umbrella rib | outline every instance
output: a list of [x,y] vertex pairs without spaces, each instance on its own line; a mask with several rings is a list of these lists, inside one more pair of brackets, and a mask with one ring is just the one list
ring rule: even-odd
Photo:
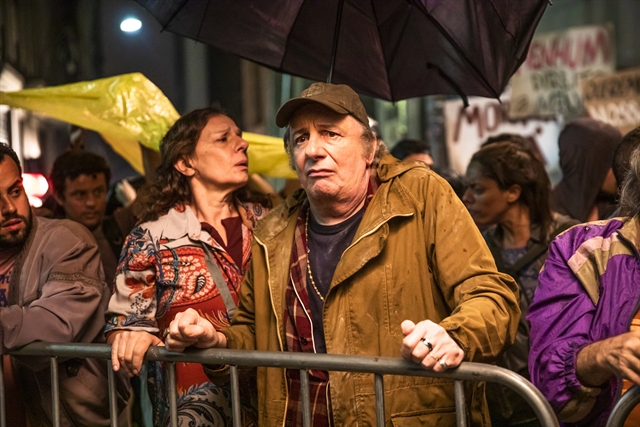
[[499,96],[483,75],[474,64],[470,61],[468,59],[462,50],[458,45],[451,37],[448,33],[432,15],[425,10],[425,14],[430,21],[434,24],[447,39],[458,52],[460,56],[472,69],[475,72],[476,76],[484,85],[493,94],[495,98],[499,99]]
[[494,3],[492,1],[491,4],[499,20],[502,25],[505,32],[511,36],[511,38],[515,40],[516,39],[515,35],[510,32],[505,24],[503,19],[501,15],[499,14],[497,9]]
[[211,3],[212,2],[207,2],[205,10],[202,16],[202,18],[196,34],[196,42],[200,41],[199,40],[200,33],[206,17],[208,10],[209,6]]
[[[284,46],[284,50],[282,56],[282,58],[278,67],[278,68],[282,70],[285,57],[288,49],[288,45],[289,45],[288,41],[290,38],[294,28],[300,15],[300,10],[303,6],[306,0],[302,0],[299,7],[295,17],[294,21],[290,27],[289,30],[285,39],[286,41]],[[287,74],[293,75],[294,74],[286,72],[288,73]],[[284,70],[281,72],[285,72]]]
[[343,8],[344,4],[344,0],[340,0],[339,2],[336,20],[336,26],[334,30],[334,35],[332,43],[332,51],[331,56],[330,67],[327,80],[327,83],[331,83],[337,54],[337,50],[341,25]]
[[177,15],[182,9],[189,1],[190,0],[184,0],[180,5],[171,15],[166,22],[162,27],[161,32],[163,32],[166,28]]
[[[374,4],[374,0],[370,0],[370,2],[373,12],[376,25],[376,29],[378,33],[378,38],[382,50],[383,62],[385,67],[387,84],[388,86],[392,101],[395,102],[395,98],[394,96],[388,69],[387,68],[387,63],[386,59],[384,55],[384,49],[377,16],[376,11]],[[405,20],[405,25],[403,26],[402,33],[404,33],[407,24],[407,20]],[[395,57],[395,54],[397,50],[395,48],[391,58]]]
[[[505,32],[507,34],[511,37],[514,43],[516,53],[516,55],[518,50],[518,46],[515,34],[509,31],[502,17],[498,12],[497,8],[493,2],[491,2],[493,8],[499,20],[502,25]],[[520,63],[520,58],[515,58],[517,59],[516,66],[519,61]],[[514,69],[511,73],[512,75],[517,69],[517,67],[515,71]]]
[[440,67],[433,63],[427,62],[426,65],[427,69],[433,68],[437,71],[441,78],[443,78],[456,92],[463,100],[463,104],[465,108],[469,106],[468,97],[456,82],[441,69]]

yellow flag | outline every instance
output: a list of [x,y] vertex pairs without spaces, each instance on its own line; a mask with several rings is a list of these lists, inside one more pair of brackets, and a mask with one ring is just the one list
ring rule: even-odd
[[17,92],[0,93],[0,103],[29,110],[85,128],[99,132],[115,151],[128,161],[138,172],[143,173],[142,160],[138,142],[157,151],[161,140],[173,123],[178,119],[179,115],[171,103],[161,91],[141,73],[133,73],[96,80],[51,87],[28,89]]
[[[0,104],[6,104],[12,107],[25,109],[95,131],[101,134],[108,144],[137,171],[143,175],[144,171],[141,152],[138,143],[157,151],[165,134],[180,116],[168,98],[149,80],[142,73],[132,73],[95,80],[51,87],[28,89],[16,92],[0,92]],[[245,133],[245,137],[249,144],[249,171],[275,177],[295,177],[295,173],[288,167],[288,160],[281,139],[262,135]]]
[[249,173],[256,173],[267,176],[297,179],[297,174],[290,168],[288,157],[284,148],[283,140],[279,138],[252,133],[247,132],[243,132],[243,137],[249,144],[248,152],[249,166]]

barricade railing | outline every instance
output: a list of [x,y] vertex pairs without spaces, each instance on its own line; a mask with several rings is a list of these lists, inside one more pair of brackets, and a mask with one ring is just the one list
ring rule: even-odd
[[[187,362],[230,366],[232,405],[234,427],[240,427],[240,409],[238,366],[249,367],[274,367],[300,370],[301,390],[303,406],[303,427],[311,427],[308,370],[317,370],[366,373],[374,374],[377,427],[385,426],[384,392],[383,375],[397,375],[431,377],[454,380],[455,401],[458,427],[467,427],[463,381],[484,381],[498,383],[514,390],[532,407],[543,427],[559,427],[558,421],[551,407],[539,390],[524,378],[508,370],[487,364],[464,362],[457,368],[439,373],[424,369],[419,365],[397,358],[298,353],[288,352],[272,352],[220,349],[195,350],[190,348],[184,353],[169,352],[163,347],[149,347],[144,360],[169,362],[168,378],[170,417],[171,426],[177,426],[175,362]],[[9,353],[15,356],[32,356],[49,357],[52,382],[52,410],[54,427],[60,426],[60,415],[58,381],[58,358],[90,358],[111,359],[111,346],[104,344],[62,344],[37,342]],[[116,426],[117,414],[114,372],[109,368],[109,376],[111,425]],[[4,385],[3,370],[0,368],[0,427],[6,427],[4,396]]]
[[633,409],[640,403],[640,386],[634,385],[626,392],[623,395],[614,407],[607,421],[606,427],[622,427]]

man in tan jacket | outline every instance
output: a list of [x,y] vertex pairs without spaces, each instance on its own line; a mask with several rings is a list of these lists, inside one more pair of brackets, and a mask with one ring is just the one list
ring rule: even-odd
[[[260,223],[255,230],[252,263],[242,286],[240,302],[231,327],[218,331],[194,310],[184,312],[170,325],[167,346],[178,351],[189,346],[395,357],[401,356],[438,372],[458,366],[462,361],[491,362],[514,338],[519,317],[517,289],[511,278],[498,272],[483,239],[462,203],[444,180],[419,163],[402,164],[380,147],[369,127],[366,112],[357,94],[348,86],[314,83],[302,95],[283,104],[275,118],[279,127],[286,127],[285,146],[304,190],[293,194]],[[353,373],[310,371],[313,426],[375,425],[374,381],[371,376]],[[434,378],[387,376],[385,380],[386,425],[454,426],[456,421],[453,382]],[[302,425],[302,404],[299,397],[300,384],[297,371],[262,367],[258,371],[260,426]],[[483,384],[467,383],[466,391],[468,418],[473,426],[489,426]]]

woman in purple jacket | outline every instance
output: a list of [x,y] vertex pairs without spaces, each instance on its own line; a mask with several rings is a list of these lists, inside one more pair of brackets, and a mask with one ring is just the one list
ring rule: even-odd
[[[640,317],[638,310],[640,303],[640,226],[640,150],[636,150],[631,160],[630,169],[622,189],[621,206],[628,217],[577,225],[559,236],[551,244],[545,266],[539,275],[539,284],[527,317],[531,325],[529,367],[532,381],[548,399],[561,420],[567,425],[584,426],[604,426],[613,407],[624,391],[633,383],[640,384]],[[640,416],[632,414],[625,425],[640,425]]]

